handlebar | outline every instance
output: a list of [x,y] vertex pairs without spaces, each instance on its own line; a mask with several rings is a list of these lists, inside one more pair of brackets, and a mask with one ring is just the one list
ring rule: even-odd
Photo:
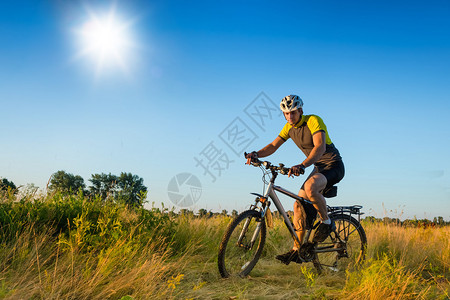
[[[284,164],[280,163],[279,162],[279,166],[275,166],[270,163],[272,162],[266,161],[262,161],[257,158],[251,158],[251,160],[250,162],[253,166],[258,167],[262,165],[267,169],[268,169],[272,171],[278,172],[283,175],[288,175],[290,168],[288,168],[284,167]],[[247,157],[248,153],[247,154],[245,151],[244,156]]]

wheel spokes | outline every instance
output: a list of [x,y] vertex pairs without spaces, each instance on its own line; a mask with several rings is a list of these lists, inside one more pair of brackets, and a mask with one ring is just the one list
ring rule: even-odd
[[315,251],[317,256],[317,262],[323,267],[327,267],[334,271],[345,268],[349,265],[355,263],[359,263],[363,255],[365,240],[365,235],[362,237],[360,232],[362,229],[357,221],[346,217],[342,218],[338,218],[333,220],[335,221],[336,229],[325,241],[316,245]]

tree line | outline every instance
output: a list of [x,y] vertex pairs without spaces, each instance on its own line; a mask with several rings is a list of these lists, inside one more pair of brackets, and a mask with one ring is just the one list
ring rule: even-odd
[[[110,200],[123,203],[130,206],[143,206],[147,193],[148,189],[143,183],[143,179],[140,177],[131,173],[123,172],[119,175],[107,174],[103,173],[99,174],[92,174],[89,180],[91,185],[87,187],[84,180],[80,175],[74,175],[61,170],[52,174],[48,187],[48,192],[60,192],[66,194],[76,194],[81,193],[89,197],[100,197],[104,200]],[[16,194],[19,189],[13,182],[3,178],[0,182],[0,190],[9,191]]]
[[[367,216],[364,218],[362,218],[363,221],[371,223],[381,223],[400,226],[409,227],[421,227],[425,228],[430,227],[445,226],[450,225],[450,221],[445,221],[442,216],[434,217],[433,220],[423,219],[406,219],[402,221],[397,218],[391,218],[387,217],[381,218],[377,218],[373,216]],[[201,208],[196,212],[192,210],[186,209],[181,209],[177,214],[173,211],[169,211],[169,214],[173,216],[177,215],[184,216],[188,216],[202,218],[209,218],[217,216],[227,216],[236,217],[240,213],[236,210],[234,210],[230,213],[225,209],[220,212],[214,212]],[[273,217],[278,219],[283,220],[281,213],[276,210],[272,211]],[[293,215],[293,211],[287,211],[287,214],[291,216]]]
[[[214,212],[205,210],[207,209],[202,208],[198,210],[197,215],[193,210],[185,209],[181,209],[178,214],[178,215],[185,216],[190,216],[194,217],[194,216],[202,218],[209,218],[215,216],[228,216],[235,217],[238,215],[238,211],[233,209],[230,215],[226,209],[225,211],[225,209],[220,212]],[[173,211],[169,211],[170,216],[171,215],[175,215],[177,214]]]
[[[118,176],[110,174],[92,174],[90,179],[91,185],[87,186],[81,176],[68,173],[64,171],[58,171],[51,176],[48,188],[49,192],[59,192],[67,194],[75,194],[82,193],[87,196],[92,197],[100,197],[105,200],[110,200],[127,204],[128,205],[142,207],[146,198],[147,188],[143,183],[143,179],[136,175],[129,173],[123,172]],[[430,227],[450,225],[450,221],[445,221],[442,216],[434,217],[434,220],[422,219],[407,219],[402,221],[397,218],[391,218],[387,217],[381,218],[377,218],[373,216],[366,216],[363,220],[367,222],[391,224],[400,226],[413,227]],[[225,209],[220,212],[214,212],[201,208],[196,214],[193,210],[185,209],[181,209],[177,215],[204,217],[209,218],[217,215],[236,217],[239,211],[234,210],[230,213]],[[19,188],[13,182],[4,178],[0,180],[0,191],[9,191],[16,194]],[[279,212],[276,210],[271,212],[275,218],[282,218]],[[169,210],[169,214],[175,215],[175,212]],[[294,214],[290,210],[288,214]]]
[[429,227],[444,226],[450,225],[450,222],[444,220],[443,216],[434,217],[433,220],[425,219],[418,219],[415,217],[412,219],[406,219],[402,221],[398,218],[388,218],[390,217],[377,218],[373,216],[367,216],[363,219],[367,222],[374,223],[381,223],[406,227],[421,227],[425,228]]

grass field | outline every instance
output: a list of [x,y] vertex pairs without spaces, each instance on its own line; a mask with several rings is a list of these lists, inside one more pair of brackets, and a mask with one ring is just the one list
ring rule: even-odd
[[369,243],[366,260],[361,268],[338,273],[329,271],[319,276],[311,264],[285,266],[275,261],[274,256],[289,249],[291,242],[287,231],[280,220],[275,219],[274,228],[269,229],[265,250],[262,258],[247,278],[221,279],[217,267],[217,251],[221,237],[231,218],[226,216],[216,216],[209,218],[176,215],[160,210],[129,209],[121,205],[78,196],[64,196],[56,194],[35,200],[25,199],[17,203],[11,195],[2,195],[0,209],[0,299],[7,299],[449,299],[450,287],[450,226],[431,228],[403,227],[381,223],[363,222]]

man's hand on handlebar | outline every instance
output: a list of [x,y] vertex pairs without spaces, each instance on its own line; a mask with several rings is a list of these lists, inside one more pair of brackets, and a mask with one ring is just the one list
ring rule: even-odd
[[305,173],[305,166],[303,164],[299,164],[294,166],[289,169],[288,177],[300,176],[300,175]]
[[250,165],[252,160],[258,158],[258,155],[256,151],[253,151],[253,152],[246,154],[245,157],[247,160],[246,164],[249,165]]

